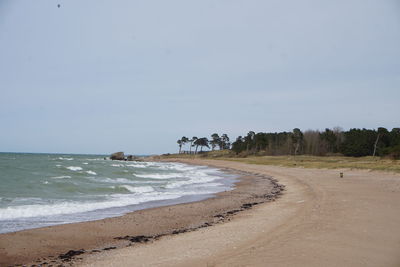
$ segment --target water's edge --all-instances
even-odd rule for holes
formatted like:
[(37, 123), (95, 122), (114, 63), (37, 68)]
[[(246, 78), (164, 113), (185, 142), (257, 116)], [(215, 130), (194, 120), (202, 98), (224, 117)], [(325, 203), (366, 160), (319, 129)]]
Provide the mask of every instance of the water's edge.
[[(102, 219), (122, 216), (128, 213), (140, 210), (165, 206), (194, 202), (203, 200), (214, 197), (220, 192), (233, 190), (235, 184), (238, 180), (238, 176), (232, 173), (228, 173), (217, 169), (218, 173), (221, 174), (220, 178), (213, 181), (223, 184), (224, 190), (217, 191), (212, 193), (202, 194), (190, 194), (171, 199), (154, 200), (136, 204), (117, 207), (113, 207), (102, 209), (98, 209), (96, 210), (57, 216), (57, 220), (43, 220), (38, 217), (37, 221), (31, 219), (32, 217), (27, 218), (4, 220), (0, 221), (4, 225), (10, 224), (13, 227), (8, 227), (0, 228), (0, 234), (15, 232), (32, 229), (64, 224), (83, 222), (100, 220)], [(118, 160), (114, 162), (118, 165)], [(72, 219), (70, 215), (74, 216)]]

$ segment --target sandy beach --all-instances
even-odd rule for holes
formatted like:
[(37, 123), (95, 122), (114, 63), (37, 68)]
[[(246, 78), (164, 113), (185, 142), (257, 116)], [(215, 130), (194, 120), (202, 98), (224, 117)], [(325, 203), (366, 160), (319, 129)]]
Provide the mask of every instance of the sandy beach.
[(0, 267), (128, 267), (132, 266), (189, 267), (270, 267), (400, 267), (400, 0), (378, 1), (163, 1), (110, 1), (48, 0), (30, 1), (0, 0), (0, 211)]
[[(21, 231), (13, 233), (0, 234), (0, 266), (5, 266), (22, 264), (33, 265), (74, 265), (82, 258), (92, 254), (118, 249), (129, 246), (136, 246), (141, 243), (149, 243), (169, 235), (175, 235), (231, 220), (234, 214), (250, 208), (254, 205), (273, 200), (280, 196), (283, 187), (279, 186), (271, 177), (235, 171), (239, 178), (234, 190), (218, 193), (215, 197), (200, 201), (147, 209), (129, 213), (123, 216), (94, 221), (61, 225)], [(226, 172), (232, 172), (232, 169), (225, 169)]]
[[(400, 232), (398, 228), (400, 224), (400, 176), (396, 174), (355, 170), (339, 170), (286, 168), (270, 166), (252, 165), (230, 162), (204, 160), (190, 162), (198, 164), (209, 164), (273, 176), (286, 186), (285, 194), (277, 201), (258, 205), (249, 210), (238, 213), (231, 221), (180, 235), (166, 237), (156, 242), (132, 248), (126, 248), (85, 258), (81, 265), (86, 266), (400, 266)], [(340, 171), (344, 172), (344, 178), (339, 178)]]
[[(400, 260), (400, 212), (400, 175), (373, 171), (288, 168), (211, 160), (186, 160), (187, 163), (210, 165), (240, 172), (243, 177), (236, 190), (219, 194), (216, 198), (198, 202), (151, 209), (131, 213), (124, 216), (97, 221), (50, 227), (0, 235), (0, 265), (5, 266), (20, 263), (39, 263), (85, 266), (400, 266)], [(84, 253), (73, 257), (72, 261), (62, 261), (58, 255), (73, 250), (79, 254), (79, 249), (84, 249)], [(280, 187), (270, 180), (271, 176), (286, 188), (280, 197)], [(339, 177), (340, 172), (344, 172), (344, 178)]]

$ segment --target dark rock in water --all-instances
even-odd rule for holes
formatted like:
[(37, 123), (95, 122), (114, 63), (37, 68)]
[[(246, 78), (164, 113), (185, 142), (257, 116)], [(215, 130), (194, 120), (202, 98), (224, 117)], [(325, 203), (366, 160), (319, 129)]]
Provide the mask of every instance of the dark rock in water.
[(124, 152), (117, 152), (112, 154), (111, 153), (110, 159), (113, 160), (125, 160), (125, 157)]
[(127, 161), (145, 161), (143, 157), (140, 157), (132, 155), (128, 155), (126, 158)]

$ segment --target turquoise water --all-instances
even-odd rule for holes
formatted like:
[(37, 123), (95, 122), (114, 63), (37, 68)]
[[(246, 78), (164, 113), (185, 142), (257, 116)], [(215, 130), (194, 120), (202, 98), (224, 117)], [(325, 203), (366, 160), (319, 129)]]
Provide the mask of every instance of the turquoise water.
[(234, 180), (234, 176), (226, 174), (218, 170), (201, 166), (195, 166), (178, 163), (140, 162), (115, 161), (105, 160), (103, 155), (77, 155), (43, 154), (0, 153), (0, 233), (65, 223), (92, 220), (120, 215), (130, 211), (150, 207), (196, 200), (207, 197), (219, 192), (231, 189)]

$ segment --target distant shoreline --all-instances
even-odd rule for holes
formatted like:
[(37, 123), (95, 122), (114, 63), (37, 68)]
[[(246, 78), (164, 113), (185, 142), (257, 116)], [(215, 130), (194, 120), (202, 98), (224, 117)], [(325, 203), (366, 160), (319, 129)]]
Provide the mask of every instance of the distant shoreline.
[[(10, 233), (0, 234), (0, 265), (10, 265), (18, 263), (31, 264), (38, 264), (46, 262), (52, 264), (63, 264), (63, 259), (68, 261), (73, 258), (74, 253), (66, 254), (69, 251), (76, 251), (76, 255), (80, 254), (82, 249), (88, 254), (98, 253), (98, 251), (133, 245), (138, 242), (147, 242), (165, 235), (174, 234), (190, 231), (207, 226), (229, 220), (231, 216), (238, 212), (249, 208), (254, 205), (272, 200), (279, 196), (283, 188), (269, 177), (234, 171), (240, 178), (233, 190), (217, 193), (215, 197), (193, 202), (151, 208), (132, 212), (122, 216), (93, 221), (53, 226)], [(61, 253), (67, 256), (60, 258)], [(232, 170), (226, 169), (224, 171), (232, 172)]]

